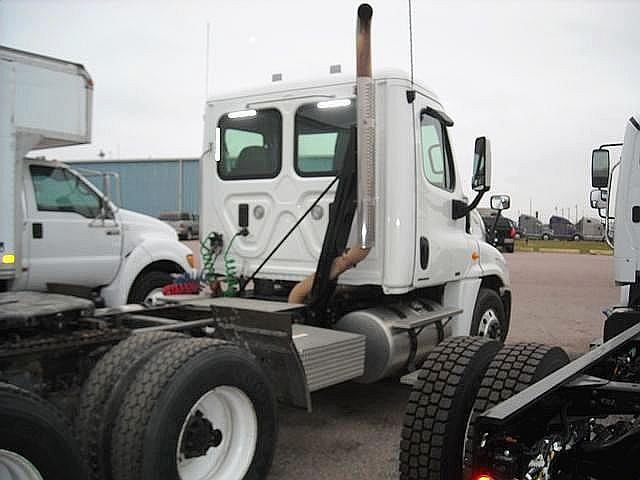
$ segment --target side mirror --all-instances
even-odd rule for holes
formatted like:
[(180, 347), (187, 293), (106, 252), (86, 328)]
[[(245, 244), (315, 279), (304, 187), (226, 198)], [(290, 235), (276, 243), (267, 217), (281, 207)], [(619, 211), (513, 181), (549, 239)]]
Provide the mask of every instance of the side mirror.
[(608, 192), (599, 190), (592, 190), (590, 194), (590, 202), (591, 208), (601, 210), (607, 208), (607, 202)]
[(595, 149), (592, 153), (592, 187), (597, 188), (605, 188), (608, 186), (609, 174), (609, 151), (605, 149)]
[(490, 142), (487, 137), (478, 137), (475, 141), (474, 159), (472, 183), (472, 190), (479, 192), (485, 192), (490, 189), (491, 181), (491, 155)]
[(510, 195), (493, 195), (490, 199), (490, 203), (491, 209), (500, 211), (505, 210), (510, 208)]

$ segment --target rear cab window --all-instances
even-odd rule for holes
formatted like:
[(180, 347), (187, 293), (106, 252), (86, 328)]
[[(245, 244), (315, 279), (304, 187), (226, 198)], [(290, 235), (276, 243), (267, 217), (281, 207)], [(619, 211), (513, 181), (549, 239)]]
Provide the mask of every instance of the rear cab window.
[(351, 134), (355, 131), (356, 119), (355, 102), (349, 98), (337, 100), (305, 104), (297, 109), (295, 117), (294, 166), (298, 175), (306, 177), (321, 176), (335, 176), (340, 172)]
[(282, 117), (278, 109), (264, 109), (262, 110), (248, 110), (236, 112), (230, 112), (222, 116), (218, 122), (220, 149), (220, 154), (217, 167), (219, 177), (224, 180), (257, 179), (275, 178), (280, 172), (282, 160)]

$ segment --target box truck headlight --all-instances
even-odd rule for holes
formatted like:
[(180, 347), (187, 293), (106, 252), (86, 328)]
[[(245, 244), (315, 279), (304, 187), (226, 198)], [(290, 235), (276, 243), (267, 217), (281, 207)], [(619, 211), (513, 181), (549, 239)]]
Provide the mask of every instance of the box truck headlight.
[(5, 254), (3, 255), (2, 256), (2, 264), (14, 264), (15, 262), (15, 255), (13, 254)]

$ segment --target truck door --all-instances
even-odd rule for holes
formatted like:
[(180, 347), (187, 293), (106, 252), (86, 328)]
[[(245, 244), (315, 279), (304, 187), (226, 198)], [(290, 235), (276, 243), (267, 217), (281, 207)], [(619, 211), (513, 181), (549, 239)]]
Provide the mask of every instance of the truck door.
[(121, 257), (122, 232), (109, 210), (104, 220), (100, 218), (102, 208), (102, 197), (83, 179), (64, 167), (39, 164), (31, 164), (25, 177), (25, 190), (27, 199), (26, 232), (28, 243), (26, 263), (29, 289), (44, 290), (47, 283), (64, 283), (86, 286), (92, 288), (109, 284), (117, 273)]
[[(452, 152), (444, 119), (423, 103), (418, 111), (416, 134), (416, 171), (417, 215), (416, 269), (414, 283), (418, 286), (436, 285), (462, 278), (471, 261), (471, 240), (465, 229), (466, 218), (452, 220), (452, 203), (454, 199), (462, 200), (463, 196), (460, 188), (456, 188), (458, 181)], [(420, 106), (420, 97), (415, 101)]]

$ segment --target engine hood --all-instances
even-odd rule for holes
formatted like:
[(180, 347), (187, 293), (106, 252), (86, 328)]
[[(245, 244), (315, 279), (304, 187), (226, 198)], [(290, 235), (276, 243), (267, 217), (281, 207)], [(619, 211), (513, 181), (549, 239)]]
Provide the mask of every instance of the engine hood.
[(122, 226), (124, 231), (124, 236), (126, 244), (139, 244), (144, 240), (151, 237), (175, 241), (178, 241), (177, 233), (172, 227), (161, 221), (155, 218), (135, 212), (124, 209), (119, 209), (116, 215), (119, 222)]

